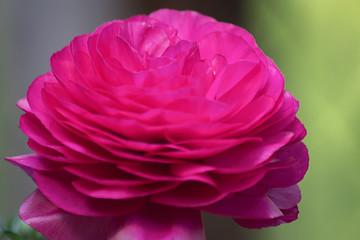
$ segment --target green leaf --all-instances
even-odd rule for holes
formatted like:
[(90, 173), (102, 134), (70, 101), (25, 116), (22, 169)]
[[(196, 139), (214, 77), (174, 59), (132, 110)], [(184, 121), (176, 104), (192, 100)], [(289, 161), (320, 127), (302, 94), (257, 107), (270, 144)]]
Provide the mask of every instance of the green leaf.
[(24, 238), (17, 234), (13, 232), (6, 230), (5, 229), (4, 234), (10, 238), (12, 240), (24, 240)]
[(6, 222), (2, 219), (0, 217), (0, 240), (47, 240), (40, 233), (33, 229), (22, 221), (18, 216), (11, 218)]

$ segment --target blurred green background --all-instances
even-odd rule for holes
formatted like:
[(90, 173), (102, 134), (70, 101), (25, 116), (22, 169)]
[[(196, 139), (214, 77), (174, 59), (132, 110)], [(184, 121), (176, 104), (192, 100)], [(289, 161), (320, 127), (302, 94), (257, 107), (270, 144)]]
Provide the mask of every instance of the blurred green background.
[(264, 234), (272, 235), (270, 239), (289, 239), (293, 240), (324, 239), (332, 240), (341, 239), (348, 240), (359, 239), (360, 235), (360, 56), (360, 1), (356, 0), (336, 1), (316, 0), (288, 1), (282, 0), (262, 1), (252, 1), (250, 13), (251, 19), (249, 30), (253, 33), (259, 45), (268, 55), (272, 57), (286, 77), (286, 89), (290, 90), (300, 102), (300, 110), (298, 115), (307, 128), (308, 134), (305, 140), (309, 150), (310, 158), (310, 168), (301, 185), (303, 199), (300, 205), (300, 213), (298, 222), (274, 229), (265, 230)]
[[(49, 67), (48, 61), (52, 52), (59, 50), (75, 36), (92, 30), (105, 21), (117, 18), (126, 18), (134, 14), (147, 13), (159, 7), (166, 7), (184, 9), (194, 9), (224, 21), (232, 21), (244, 27), (255, 36), (259, 46), (276, 62), (286, 79), (286, 89), (291, 91), (300, 103), (299, 117), (309, 131), (305, 141), (309, 149), (310, 159), (310, 169), (301, 184), (303, 199), (300, 205), (299, 220), (279, 227), (259, 230), (248, 230), (239, 228), (228, 219), (206, 215), (205, 225), (209, 240), (216, 239), (319, 240), (354, 240), (360, 236), (360, 96), (360, 0), (333, 1), (329, 0), (276, 0), (232, 1), (184, 1), (180, 4), (169, 1), (63, 1), (59, 3), (43, 1), (32, 1), (32, 5), (24, 0), (2, 0), (0, 6), (0, 157), (22, 154), (31, 152), (25, 147), (26, 139), (16, 127), (21, 111), (15, 108), (16, 99), (26, 95), (26, 89), (36, 76), (45, 72)], [(20, 203), (35, 187), (30, 180), (19, 170), (1, 160), (0, 165), (0, 215), (8, 217), (16, 214)]]

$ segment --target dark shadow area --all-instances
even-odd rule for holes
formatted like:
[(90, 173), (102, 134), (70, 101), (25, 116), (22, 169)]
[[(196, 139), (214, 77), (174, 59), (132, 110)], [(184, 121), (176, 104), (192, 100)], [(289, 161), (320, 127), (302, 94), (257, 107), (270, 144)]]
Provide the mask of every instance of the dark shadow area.
[(220, 21), (235, 23), (240, 22), (241, 18), (238, 11), (244, 1), (232, 0), (223, 1), (213, 0), (185, 0), (179, 1), (157, 0), (150, 1), (144, 0), (134, 0), (134, 6), (139, 12), (143, 12), (146, 14), (161, 8), (166, 8), (182, 10), (194, 10), (199, 12), (205, 15), (208, 15)]

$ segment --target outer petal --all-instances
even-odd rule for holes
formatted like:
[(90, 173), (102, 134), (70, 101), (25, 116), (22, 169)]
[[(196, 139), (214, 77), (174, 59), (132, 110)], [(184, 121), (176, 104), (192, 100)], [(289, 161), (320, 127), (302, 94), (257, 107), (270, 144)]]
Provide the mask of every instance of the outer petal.
[(31, 112), (31, 109), (27, 100), (26, 97), (24, 98), (22, 98), (18, 100), (17, 105), (20, 109), (26, 112)]
[(186, 209), (164, 207), (156, 205), (149, 205), (145, 208), (137, 212), (121, 217), (90, 217), (72, 214), (64, 211), (58, 208), (49, 201), (45, 197), (41, 192), (37, 190), (28, 197), (22, 205), (20, 211), (20, 217), (29, 225), (40, 232), (47, 238), (54, 240), (66, 240), (70, 239), (83, 240), (97, 240), (101, 239), (108, 240), (143, 240), (147, 239), (168, 240), (201, 240), (205, 239), (203, 231), (201, 216), (199, 211)]
[(207, 22), (215, 22), (215, 19), (211, 18), (212, 17), (205, 16), (193, 11), (184, 11), (182, 12), (174, 10), (165, 9), (161, 9), (149, 15), (150, 17), (155, 18), (169, 25), (178, 30), (178, 35), (181, 39), (192, 40), (192, 35), (193, 37), (194, 32), (198, 27)]
[(259, 56), (260, 52), (255, 51), (243, 38), (232, 34), (227, 32), (214, 32), (205, 36), (200, 40), (198, 42), (201, 58), (206, 59), (212, 59), (218, 54), (224, 55), (229, 63), (234, 63), (242, 59), (253, 61), (260, 60), (267, 62), (263, 55)]
[(281, 211), (269, 197), (265, 195), (261, 196), (249, 196), (237, 194), (226, 198), (214, 204), (200, 208), (203, 210), (215, 214), (235, 217), (245, 219), (271, 219), (283, 216)]
[[(270, 217), (265, 213), (267, 212), (265, 208), (259, 213), (262, 215), (255, 218), (245, 218), (241, 216), (234, 218), (235, 222), (244, 227), (251, 228), (259, 228), (272, 226), (276, 226), (283, 223), (288, 223), (293, 221), (297, 219), (298, 211), (297, 205), (300, 201), (301, 197), (300, 195), (300, 191), (297, 185), (294, 185), (289, 187), (283, 188), (274, 188), (267, 191), (266, 196), (274, 205), (279, 210), (280, 214), (277, 216)], [(223, 206), (219, 209), (225, 209), (230, 207), (229, 206)], [(259, 210), (257, 208), (253, 209), (253, 213), (255, 213)]]
[(276, 205), (281, 209), (288, 209), (292, 208), (298, 204), (300, 202), (301, 198), (300, 190), (298, 186), (294, 185), (289, 187), (283, 188), (273, 188), (268, 191), (267, 194)]
[(293, 221), (296, 220), (299, 212), (297, 206), (294, 207), (290, 209), (282, 210), (283, 214), (283, 216), (272, 219), (254, 219), (254, 220), (234, 218), (234, 221), (238, 224), (243, 227), (250, 228), (261, 228), (265, 227), (276, 226), (283, 223), (288, 223)]
[(220, 173), (237, 173), (246, 172), (256, 168), (260, 166), (270, 159), (275, 152), (288, 143), (291, 138), (293, 134), (288, 132), (283, 132), (267, 138), (260, 143), (252, 143), (240, 145), (240, 146), (203, 160), (206, 163), (210, 166), (216, 167), (216, 171)]
[(36, 190), (24, 201), (20, 209), (20, 213), (19, 214), (21, 219), (36, 230), (42, 233), (46, 238), (54, 240), (67, 240), (71, 239), (82, 240), (109, 239), (108, 235), (115, 232), (119, 227), (121, 218), (117, 217), (90, 217), (71, 214), (60, 209), (54, 205), (38, 190)]
[(51, 119), (48, 119), (48, 114), (46, 110), (46, 108), (42, 100), (41, 93), (41, 92), (44, 87), (44, 83), (47, 82), (55, 82), (56, 80), (52, 72), (47, 73), (36, 78), (29, 88), (27, 92), (27, 98), (28, 104), (31, 109), (31, 111), (44, 125), (48, 125), (49, 124)]
[(275, 161), (282, 161), (295, 160), (295, 164), (292, 165), (288, 168), (283, 169), (279, 169), (268, 172), (267, 174), (261, 182), (261, 184), (271, 187), (276, 187), (274, 188), (283, 187), (288, 187), (293, 185), (297, 183), (302, 180), (308, 168), (309, 160), (308, 152), (306, 146), (301, 142), (287, 146), (275, 153)]
[(154, 240), (152, 239), (161, 240), (205, 240), (202, 223), (201, 215), (200, 211), (186, 208), (174, 208), (157, 205), (149, 205), (140, 211), (125, 217), (124, 226), (112, 239), (144, 240)]
[(49, 170), (55, 170), (60, 169), (63, 165), (49, 160), (37, 154), (27, 154), (29, 155), (24, 155), (13, 157), (8, 157), (4, 159), (6, 160), (17, 166), (18, 166), (24, 170), (28, 175), (32, 176), (33, 174), (33, 169), (44, 171)]
[(119, 216), (128, 214), (143, 207), (146, 202), (146, 198), (136, 198), (129, 200), (96, 199), (84, 195), (76, 191), (71, 185), (72, 180), (73, 181), (77, 179), (70, 174), (65, 172), (43, 172), (34, 170), (34, 179), (41, 192), (52, 202), (64, 210), (76, 214), (90, 216)]
[(180, 207), (189, 207), (187, 208), (205, 206), (216, 202), (220, 200), (225, 197), (226, 197), (227, 193), (221, 193), (219, 190), (212, 186), (201, 182), (193, 181), (188, 181), (175, 188), (168, 191), (152, 195), (150, 200), (155, 203), (171, 206)]
[[(244, 29), (235, 25), (229, 23), (212, 21), (213, 22), (207, 22), (203, 24), (200, 25), (193, 33), (191, 37), (191, 40), (197, 41), (208, 34), (212, 32), (228, 32), (241, 37), (250, 45), (255, 48), (259, 48), (258, 47), (252, 35)], [(260, 48), (258, 51), (261, 52)]]

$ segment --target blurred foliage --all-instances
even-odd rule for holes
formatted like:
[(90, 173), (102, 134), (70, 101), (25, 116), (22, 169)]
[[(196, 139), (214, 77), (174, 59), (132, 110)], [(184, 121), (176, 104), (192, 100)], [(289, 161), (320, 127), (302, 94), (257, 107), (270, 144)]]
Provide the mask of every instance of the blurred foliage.
[(0, 240), (46, 240), (42, 235), (31, 228), (27, 225), (18, 217), (13, 217), (15, 218), (12, 218), (6, 222), (0, 218)]
[(299, 220), (293, 223), (274, 228), (261, 230), (266, 239), (318, 240), (319, 239), (336, 240), (340, 239), (344, 240), (357, 239), (360, 235), (360, 183), (359, 179), (360, 165), (360, 124), (360, 27), (360, 1), (355, 0), (335, 1), (319, 0), (315, 1), (307, 0), (298, 1), (272, 0), (251, 1), (248, 14), (249, 23), (247, 28), (255, 37), (259, 45), (277, 64), (285, 76), (286, 86), (300, 102), (300, 108), (298, 116), (305, 125), (308, 131), (305, 141), (308, 147), (310, 156), (310, 168), (301, 185), (303, 198), (300, 204), (300, 211)]

